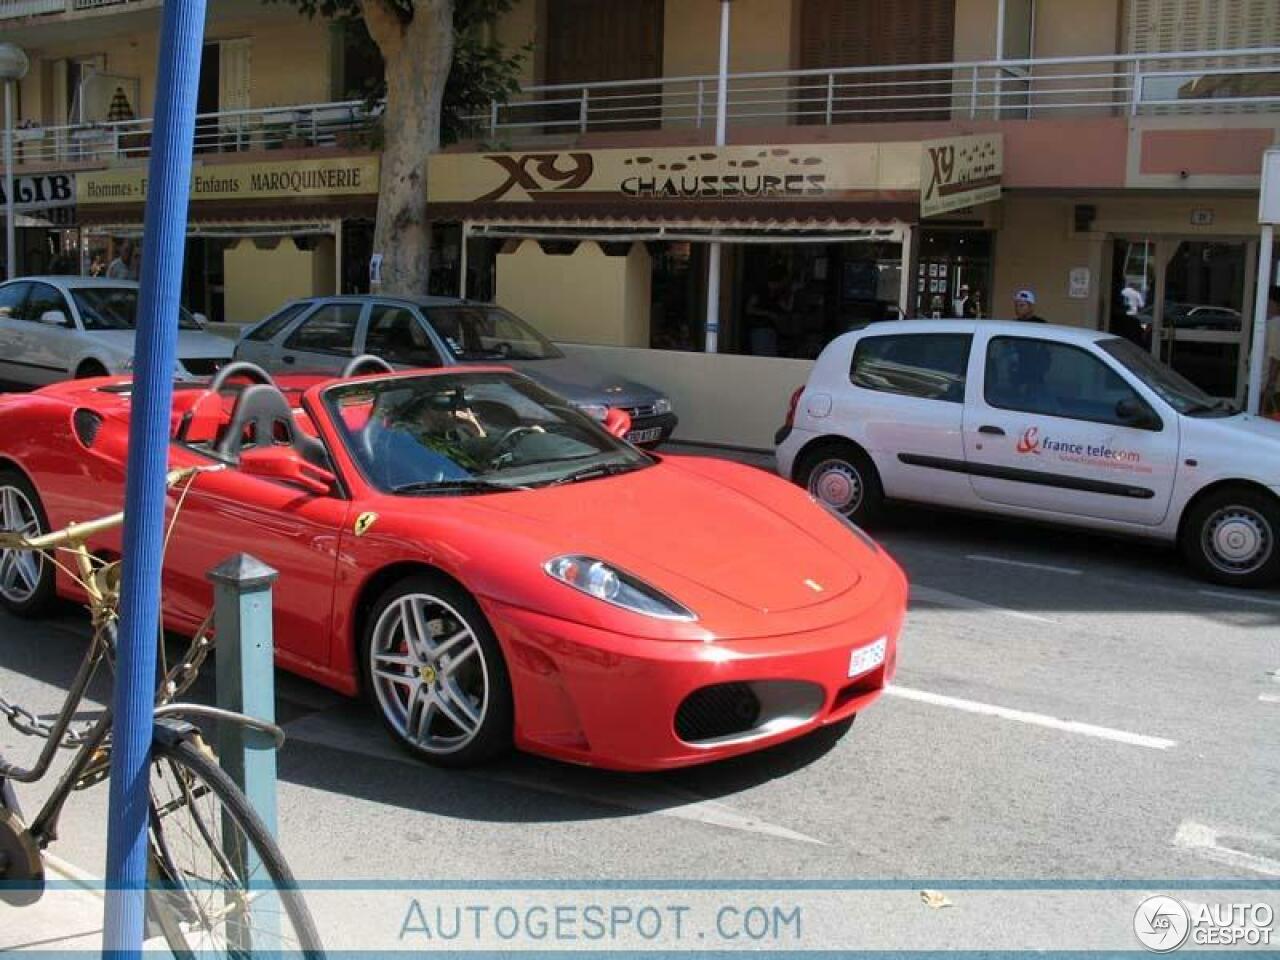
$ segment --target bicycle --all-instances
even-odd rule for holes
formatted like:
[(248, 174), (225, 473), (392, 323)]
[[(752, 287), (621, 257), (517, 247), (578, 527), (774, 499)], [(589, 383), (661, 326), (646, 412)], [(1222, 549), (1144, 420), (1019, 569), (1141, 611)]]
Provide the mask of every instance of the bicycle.
[[(191, 718), (238, 724), (271, 736), (277, 748), (284, 742), (283, 730), (265, 721), (208, 706), (175, 701), (193, 684), (214, 643), (211, 614), (196, 632), (181, 660), (169, 669), (162, 664), (163, 679), (157, 692), (152, 747), (146, 914), (149, 932), (160, 931), (177, 958), (285, 951), (319, 959), (324, 954), (312, 918), (281, 851), (239, 787), (223, 771)], [(21, 572), (32, 573), (30, 564), (52, 563), (72, 575), (85, 591), (92, 619), (93, 635), (58, 716), (49, 724), (0, 696), (0, 713), (22, 734), (46, 739), (34, 766), (25, 769), (0, 757), (0, 901), (21, 907), (39, 901), (45, 888), (42, 852), (57, 840), (60, 815), (72, 793), (101, 783), (109, 773), (112, 723), (111, 705), (92, 723), (73, 728), (73, 720), (102, 662), (114, 665), (121, 562), (94, 556), (86, 542), (122, 524), (123, 512), (38, 536), (39, 518), (33, 510), (29, 523), (8, 518), (7, 526), (21, 529), (0, 532), (0, 559), (12, 566), (26, 560)], [(12, 783), (35, 783), (47, 775), (60, 748), (75, 750), (75, 756), (29, 827), (24, 825)], [(168, 529), (170, 534), (186, 495), (198, 474), (221, 466), (172, 471), (166, 480), (170, 488), (186, 480)], [(71, 554), (73, 568), (59, 560), (58, 552)]]

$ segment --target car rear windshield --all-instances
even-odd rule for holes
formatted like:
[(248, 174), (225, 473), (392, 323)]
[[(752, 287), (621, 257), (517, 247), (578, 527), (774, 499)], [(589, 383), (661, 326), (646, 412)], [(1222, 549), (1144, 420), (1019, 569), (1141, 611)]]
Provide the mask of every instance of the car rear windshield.
[[(131, 330), (136, 329), (139, 299), (137, 289), (129, 287), (86, 287), (70, 289), (71, 294), (85, 329), (92, 331)], [(179, 325), (180, 329), (195, 330), (201, 329), (194, 318), (185, 308), (179, 307)]]
[(451, 307), (433, 307), (426, 311), (429, 322), (457, 361), (521, 361), (559, 358), (563, 355), (553, 344), (524, 321), (501, 308), (471, 305)]
[(1230, 401), (1213, 397), (1165, 364), (1155, 359), (1151, 353), (1126, 339), (1110, 338), (1098, 342), (1099, 348), (1123, 365), (1132, 374), (1182, 415), (1209, 417), (1231, 416), (1239, 411)]

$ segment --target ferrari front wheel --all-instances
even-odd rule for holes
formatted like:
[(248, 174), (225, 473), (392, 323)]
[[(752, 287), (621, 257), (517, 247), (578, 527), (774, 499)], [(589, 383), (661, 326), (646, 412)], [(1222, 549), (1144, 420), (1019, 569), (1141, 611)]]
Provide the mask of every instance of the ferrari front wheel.
[[(0, 550), (0, 607), (12, 614), (24, 617), (37, 617), (48, 611), (55, 599), (54, 564), (42, 553), (12, 549)], [(49, 526), (38, 493), (24, 475), (14, 470), (0, 469), (0, 532), (15, 533), (30, 538), (49, 532)]]
[(513, 722), (513, 703), (506, 664), (495, 636), (477, 602), (456, 584), (438, 575), (426, 573), (412, 575), (389, 588), (376, 603), (365, 630), (362, 663), (367, 687), (385, 725), (396, 740), (419, 757), (440, 766), (463, 767), (481, 763), (510, 748)]

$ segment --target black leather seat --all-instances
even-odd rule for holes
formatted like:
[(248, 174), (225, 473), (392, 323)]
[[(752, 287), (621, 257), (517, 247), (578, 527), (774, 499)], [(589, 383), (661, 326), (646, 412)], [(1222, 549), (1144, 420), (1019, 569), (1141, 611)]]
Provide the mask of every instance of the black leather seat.
[(330, 468), (327, 452), (320, 440), (305, 434), (296, 427), (293, 411), (284, 395), (277, 387), (266, 384), (252, 384), (242, 391), (233, 410), (229, 423), (217, 447), (217, 453), (228, 460), (237, 461), (243, 450), (256, 447), (291, 446), (309, 463), (326, 469)]

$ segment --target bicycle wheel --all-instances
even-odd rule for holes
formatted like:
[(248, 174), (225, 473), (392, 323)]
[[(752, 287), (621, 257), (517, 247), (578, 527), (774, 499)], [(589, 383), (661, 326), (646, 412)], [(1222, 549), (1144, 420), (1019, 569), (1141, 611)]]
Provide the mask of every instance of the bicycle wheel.
[(178, 960), (187, 958), (271, 954), (320, 958), (324, 955), (312, 917), (279, 848), (239, 788), (200, 745), (187, 739), (168, 744), (157, 739), (153, 744), (151, 780), (150, 871), (148, 910)]

